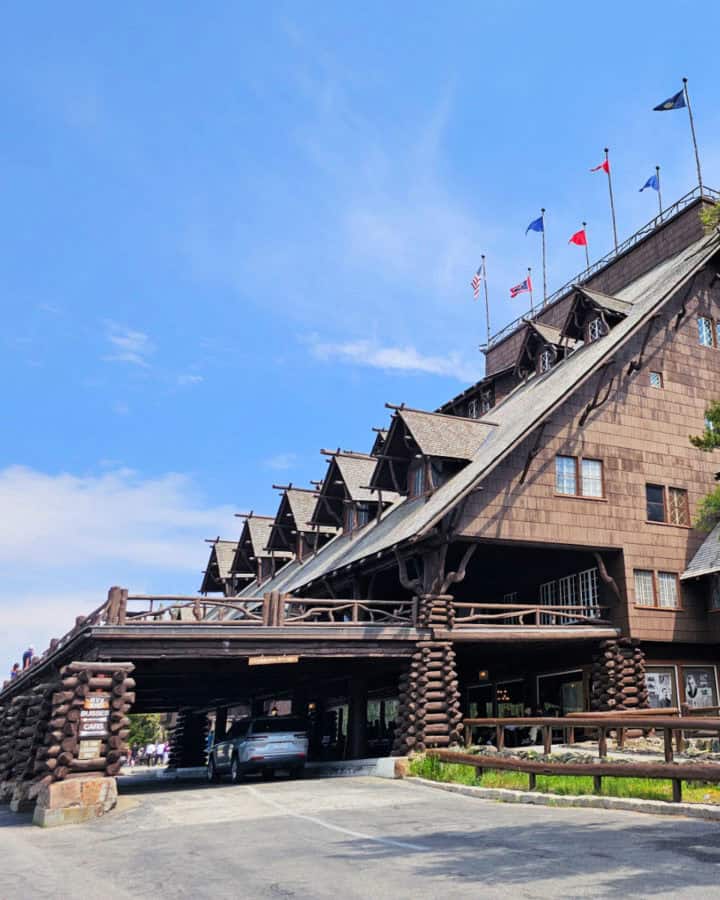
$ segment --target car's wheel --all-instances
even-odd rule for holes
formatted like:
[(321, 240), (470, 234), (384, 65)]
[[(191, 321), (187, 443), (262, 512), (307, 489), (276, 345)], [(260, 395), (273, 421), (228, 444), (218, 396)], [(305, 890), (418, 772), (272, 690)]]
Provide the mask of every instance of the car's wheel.
[(207, 778), (208, 782), (213, 783), (219, 783), (220, 777), (215, 764), (214, 759), (210, 756), (207, 767)]
[(230, 773), (232, 782), (236, 784), (240, 782), (242, 775), (240, 765), (237, 756), (233, 756)]
[(263, 769), (261, 772), (261, 776), (263, 780), (272, 780), (274, 776), (274, 770), (270, 769)]

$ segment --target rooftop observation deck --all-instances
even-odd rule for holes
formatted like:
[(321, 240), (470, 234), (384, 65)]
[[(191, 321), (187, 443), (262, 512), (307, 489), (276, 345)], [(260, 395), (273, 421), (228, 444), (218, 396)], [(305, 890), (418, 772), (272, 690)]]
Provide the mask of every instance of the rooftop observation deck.
[(713, 203), (720, 202), (720, 192), (704, 185), (702, 189), (696, 187), (661, 212), (611, 251), (582, 271), (549, 295), (545, 301), (536, 307), (533, 313), (521, 315), (504, 326), (490, 337), (489, 343), (481, 345), (481, 349), (487, 353), (512, 334), (527, 321), (537, 321), (550, 308), (572, 292), (574, 286), (578, 284), (583, 285), (648, 239), (663, 226), (668, 223), (689, 207), (702, 201)]

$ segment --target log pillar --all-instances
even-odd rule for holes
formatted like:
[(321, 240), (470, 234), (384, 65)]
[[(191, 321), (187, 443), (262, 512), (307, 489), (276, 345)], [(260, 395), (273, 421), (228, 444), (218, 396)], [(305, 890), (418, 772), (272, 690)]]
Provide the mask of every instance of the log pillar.
[(367, 683), (365, 679), (353, 678), (350, 683), (348, 726), (348, 756), (352, 759), (360, 759), (365, 756), (367, 749)]
[(592, 670), (591, 709), (603, 711), (618, 711), (647, 708), (648, 704), (648, 695), (645, 678), (645, 656), (638, 639), (625, 637), (601, 641), (593, 658)]
[[(452, 642), (432, 639), (418, 642), (407, 673), (401, 676), (399, 688), (399, 721), (392, 755), (404, 755), (412, 751), (421, 752), (430, 747), (445, 747), (462, 743), (462, 718), (455, 653)], [(425, 594), (418, 598), (419, 619), (421, 626), (445, 630), (452, 627), (453, 615), (452, 596), (447, 594)]]
[(178, 768), (204, 766), (207, 761), (207, 743), (209, 731), (209, 721), (206, 713), (197, 713), (190, 709), (183, 709), (178, 712), (177, 720), (170, 739), (170, 749), (169, 768)]

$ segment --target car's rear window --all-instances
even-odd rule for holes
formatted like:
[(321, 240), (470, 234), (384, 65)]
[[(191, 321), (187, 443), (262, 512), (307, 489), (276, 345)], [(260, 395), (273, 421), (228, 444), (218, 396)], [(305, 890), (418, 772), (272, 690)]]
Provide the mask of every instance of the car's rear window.
[(273, 717), (265, 719), (259, 719), (253, 722), (252, 729), (252, 733), (257, 734), (265, 734), (285, 732), (305, 732), (307, 728), (306, 724), (302, 719), (293, 717)]

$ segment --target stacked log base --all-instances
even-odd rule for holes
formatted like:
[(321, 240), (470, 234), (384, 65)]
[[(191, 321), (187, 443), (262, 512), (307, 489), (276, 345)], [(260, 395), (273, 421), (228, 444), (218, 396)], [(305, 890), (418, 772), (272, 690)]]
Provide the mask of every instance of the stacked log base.
[(648, 707), (648, 695), (645, 678), (645, 656), (638, 640), (630, 638), (621, 638), (602, 641), (599, 646), (599, 652), (594, 656), (592, 670), (591, 709), (603, 711), (618, 711), (644, 708)]
[[(134, 701), (134, 680), (129, 677), (135, 667), (130, 663), (100, 663), (74, 662), (62, 668), (59, 688), (50, 696), (50, 710), (42, 744), (35, 753), (34, 772), (36, 783), (33, 793), (37, 794), (44, 785), (70, 778), (78, 778), (91, 774), (97, 776), (113, 776), (118, 773), (127, 755), (127, 740), (130, 724), (127, 715)], [(90, 723), (88, 714), (94, 714), (95, 732), (87, 733)], [(91, 746), (94, 752), (91, 757), (84, 751)]]
[(462, 718), (456, 666), (456, 655), (451, 643), (439, 641), (423, 641), (418, 643), (407, 674), (401, 676), (399, 688), (399, 721), (392, 755), (401, 756), (413, 751), (422, 752), (429, 747), (446, 747), (460, 742), (462, 737)]
[(198, 714), (188, 710), (182, 710), (178, 714), (176, 723), (170, 738), (170, 754), (168, 764), (169, 768), (179, 768), (203, 766), (207, 763), (207, 754), (206, 750), (209, 731), (209, 722), (206, 714)]

